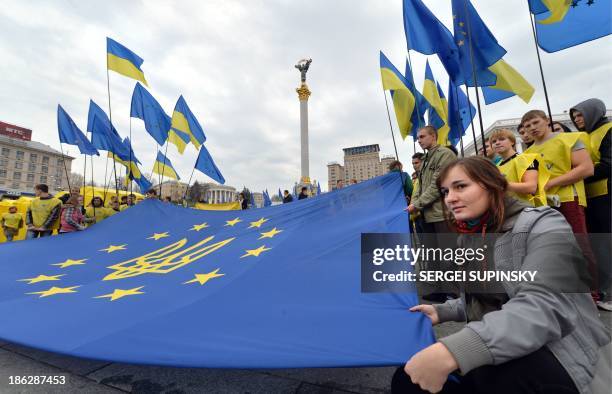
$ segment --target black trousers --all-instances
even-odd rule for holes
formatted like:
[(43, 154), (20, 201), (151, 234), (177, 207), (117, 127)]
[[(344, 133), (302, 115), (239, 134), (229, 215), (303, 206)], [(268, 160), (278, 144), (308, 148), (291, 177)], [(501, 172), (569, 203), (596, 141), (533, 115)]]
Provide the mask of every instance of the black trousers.
[[(526, 356), (495, 366), (488, 365), (474, 369), (464, 376), (453, 374), (448, 379), (440, 393), (449, 394), (577, 394), (578, 390), (569, 375), (551, 352), (546, 348), (542, 348)], [(418, 394), (427, 393), (411, 382), (410, 377), (404, 373), (403, 366), (396, 370), (392, 380), (392, 394)]]
[(587, 228), (591, 238), (591, 244), (597, 263), (598, 270), (597, 270), (599, 289), (603, 292), (607, 292), (611, 290), (612, 282), (612, 261), (611, 257), (612, 243), (612, 209), (611, 194), (588, 199), (587, 203), (587, 207), (585, 211), (586, 215)]

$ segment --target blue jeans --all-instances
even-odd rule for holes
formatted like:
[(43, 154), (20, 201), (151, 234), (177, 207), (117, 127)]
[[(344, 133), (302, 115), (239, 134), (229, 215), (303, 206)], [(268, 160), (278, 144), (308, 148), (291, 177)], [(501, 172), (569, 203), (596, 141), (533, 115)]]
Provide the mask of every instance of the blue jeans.
[(4, 234), (7, 242), (9, 242), (13, 241), (14, 236), (18, 234), (17, 233), (18, 231), (11, 228), (4, 228)]
[(51, 236), (52, 232), (52, 230), (39, 231), (37, 230), (28, 230), (27, 232), (26, 239), (32, 239), (42, 237)]

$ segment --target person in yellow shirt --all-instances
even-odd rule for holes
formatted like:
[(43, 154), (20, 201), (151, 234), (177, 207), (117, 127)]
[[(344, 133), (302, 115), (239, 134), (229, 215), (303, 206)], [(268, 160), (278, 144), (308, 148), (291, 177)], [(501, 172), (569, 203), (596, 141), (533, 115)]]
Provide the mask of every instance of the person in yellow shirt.
[(59, 221), (61, 208), (62, 204), (60, 200), (49, 195), (47, 184), (39, 184), (34, 187), (36, 197), (32, 200), (26, 216), (26, 223), (28, 230), (27, 235), (27, 239), (31, 239), (41, 237), (50, 236), (54, 229), (59, 229)]
[(110, 216), (111, 216), (110, 210), (113, 208), (104, 207), (104, 203), (101, 197), (97, 196), (94, 196), (91, 201), (91, 203), (86, 209), (85, 216), (90, 219), (95, 219), (95, 221), (89, 224), (90, 226), (95, 223), (98, 223)]
[(8, 212), (9, 213), (4, 213), (1, 217), (1, 226), (5, 235), (7, 242), (11, 242), (15, 236), (23, 226), (24, 222), (22, 214), (18, 213), (16, 206), (10, 206)]
[[(538, 206), (546, 205), (546, 195), (544, 191), (544, 184), (548, 179), (539, 177), (539, 165), (536, 154), (524, 153), (520, 155), (515, 151), (516, 141), (514, 133), (506, 129), (501, 129), (493, 132), (490, 136), (491, 145), (493, 150), (502, 160), (496, 165), (508, 182), (508, 186), (507, 190), (510, 194), (531, 205)], [(542, 182), (537, 182), (541, 178)]]

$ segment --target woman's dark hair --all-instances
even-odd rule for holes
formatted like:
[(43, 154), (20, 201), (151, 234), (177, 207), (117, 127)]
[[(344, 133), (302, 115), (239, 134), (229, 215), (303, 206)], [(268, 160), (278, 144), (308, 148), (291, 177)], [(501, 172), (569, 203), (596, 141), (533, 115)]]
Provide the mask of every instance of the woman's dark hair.
[(99, 196), (94, 196), (91, 201), (91, 205), (94, 206), (94, 201), (100, 201), (100, 206), (104, 206), (104, 202), (102, 198)]
[(552, 123), (553, 129), (554, 131), (554, 126), (557, 125), (559, 125), (563, 131), (564, 132), (572, 132), (572, 130), (568, 127), (562, 123), (557, 121), (553, 121)]
[[(448, 164), (442, 169), (438, 178), (436, 181), (438, 189), (441, 189), (441, 184), (446, 178), (451, 170), (456, 167), (461, 167), (472, 181), (476, 182), (489, 193), (490, 201), (489, 211), (492, 221), (491, 231), (495, 232), (499, 231), (503, 223), (505, 211), (505, 198), (508, 182), (496, 166), (487, 159), (479, 156), (472, 156), (459, 159)], [(443, 208), (444, 214), (449, 223), (453, 224), (453, 220), (443, 200)]]

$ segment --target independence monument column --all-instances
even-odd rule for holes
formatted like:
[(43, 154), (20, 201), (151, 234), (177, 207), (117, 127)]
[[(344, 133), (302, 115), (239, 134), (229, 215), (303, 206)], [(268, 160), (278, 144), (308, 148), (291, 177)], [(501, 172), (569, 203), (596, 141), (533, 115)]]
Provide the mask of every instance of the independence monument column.
[(308, 134), (308, 99), (311, 93), (306, 83), (306, 74), (313, 59), (302, 59), (295, 66), (301, 73), (301, 86), (295, 90), (298, 94), (300, 103), (300, 124), (301, 146), (301, 175), (300, 184), (310, 186), (309, 169), (309, 157)]

